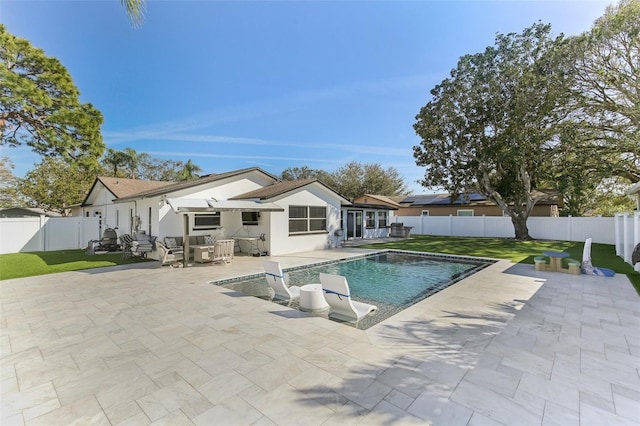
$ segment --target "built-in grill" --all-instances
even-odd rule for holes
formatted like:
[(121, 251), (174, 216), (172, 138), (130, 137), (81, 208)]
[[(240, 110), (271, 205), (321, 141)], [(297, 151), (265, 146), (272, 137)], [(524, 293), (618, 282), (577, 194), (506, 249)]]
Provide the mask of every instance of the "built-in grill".
[(394, 237), (407, 238), (409, 237), (412, 227), (406, 226), (405, 227), (403, 223), (391, 223), (390, 230), (390, 237)]

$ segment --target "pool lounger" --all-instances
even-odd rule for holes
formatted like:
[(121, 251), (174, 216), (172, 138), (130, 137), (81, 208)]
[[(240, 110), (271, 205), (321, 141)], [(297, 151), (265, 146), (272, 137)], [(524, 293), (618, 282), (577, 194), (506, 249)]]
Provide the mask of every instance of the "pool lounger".
[(352, 300), (350, 294), (349, 286), (345, 277), (331, 274), (320, 273), (320, 279), (327, 303), (329, 304), (331, 311), (330, 315), (335, 318), (350, 321), (356, 321), (364, 317), (378, 308), (374, 305), (368, 304)]

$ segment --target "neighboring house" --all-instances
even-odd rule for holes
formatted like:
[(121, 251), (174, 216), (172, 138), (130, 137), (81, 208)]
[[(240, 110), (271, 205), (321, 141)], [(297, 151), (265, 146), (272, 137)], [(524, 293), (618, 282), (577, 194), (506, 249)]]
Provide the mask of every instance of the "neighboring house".
[(383, 196), (367, 194), (354, 199), (352, 205), (343, 207), (342, 214), (343, 230), (346, 229), (343, 236), (344, 239), (375, 238), (385, 238), (389, 236), (390, 232), (390, 226), (395, 211), (399, 209), (400, 205), (388, 197)]
[(4, 208), (0, 209), (0, 218), (13, 218), (36, 217), (42, 216), (51, 217), (59, 217), (63, 216), (60, 213), (51, 211), (46, 211), (40, 208), (11, 207), (12, 208)]
[[(396, 216), (447, 216), (451, 215), (458, 216), (502, 216), (503, 212), (494, 202), (479, 194), (469, 194), (466, 198), (462, 197), (453, 202), (449, 194), (423, 194), (421, 195), (411, 195), (403, 197), (387, 197), (375, 195), (366, 195), (355, 199), (354, 201), (367, 200), (372, 203), (397, 208)], [(558, 217), (559, 213), (558, 209), (561, 204), (561, 199), (557, 192), (545, 190), (543, 198), (537, 202), (532, 211), (531, 216)]]
[(275, 255), (333, 247), (339, 245), (341, 206), (351, 204), (345, 198), (317, 180), (291, 181), (282, 182), (276, 177), (258, 168), (249, 168), (218, 174), (213, 174), (192, 180), (180, 182), (161, 182), (143, 181), (133, 182), (129, 179), (98, 178), (82, 205), (84, 216), (101, 216), (105, 227), (117, 228), (118, 235), (142, 232), (155, 237), (212, 235), (217, 238), (255, 237), (264, 234), (264, 241), (260, 241), (260, 250)]

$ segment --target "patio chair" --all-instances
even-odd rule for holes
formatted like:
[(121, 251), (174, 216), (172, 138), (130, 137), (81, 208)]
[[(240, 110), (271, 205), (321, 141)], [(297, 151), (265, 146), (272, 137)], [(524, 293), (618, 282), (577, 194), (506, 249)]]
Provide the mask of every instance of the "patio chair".
[(272, 261), (263, 261), (267, 283), (275, 291), (274, 299), (290, 300), (297, 299), (300, 297), (300, 287), (296, 286), (287, 286), (285, 278), (279, 263)]
[(217, 240), (212, 247), (208, 247), (209, 257), (212, 263), (221, 262), (225, 264), (229, 263), (234, 256), (234, 252), (235, 240), (231, 239), (227, 239), (225, 240)]
[(583, 252), (582, 267), (582, 271), (584, 274), (611, 277), (615, 276), (615, 272), (611, 269), (593, 266), (591, 260), (591, 252), (592, 238), (587, 238), (584, 245)]
[(122, 248), (122, 258), (125, 259), (129, 258), (129, 257), (133, 256), (132, 250), (133, 244), (133, 238), (128, 234), (122, 234), (119, 238)]
[(122, 255), (123, 259), (126, 259), (132, 257), (146, 258), (148, 253), (150, 253), (153, 249), (153, 243), (156, 237), (149, 238), (145, 236), (146, 238), (142, 237), (139, 241), (138, 238), (134, 239), (131, 235), (127, 234), (123, 234), (119, 237), (122, 247)]
[(161, 241), (156, 241), (156, 246), (158, 250), (159, 254), (159, 259), (161, 263), (161, 266), (169, 265), (171, 267), (178, 266), (178, 267), (182, 266), (182, 262), (184, 261), (184, 251), (180, 248), (173, 248), (169, 249)]
[(346, 277), (332, 274), (320, 273), (320, 279), (326, 300), (330, 307), (330, 316), (334, 317), (337, 319), (349, 321), (357, 321), (377, 309), (375, 305), (359, 302), (351, 299), (349, 286)]

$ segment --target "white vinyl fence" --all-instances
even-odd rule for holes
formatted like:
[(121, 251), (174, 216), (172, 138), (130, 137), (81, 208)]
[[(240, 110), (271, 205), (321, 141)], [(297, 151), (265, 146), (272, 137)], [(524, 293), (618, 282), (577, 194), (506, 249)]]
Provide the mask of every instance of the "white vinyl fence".
[[(512, 222), (509, 217), (491, 216), (396, 216), (394, 221), (404, 223), (404, 225), (413, 227), (411, 231), (413, 234), (432, 235), (513, 238), (515, 234)], [(532, 238), (538, 239), (572, 241), (584, 241), (590, 236), (595, 243), (615, 244), (615, 219), (611, 217), (530, 217), (527, 222), (529, 233)]]
[[(617, 255), (621, 256), (627, 263), (632, 263), (632, 253), (636, 245), (640, 243), (640, 211), (633, 214), (618, 214), (614, 217), (530, 217), (527, 222), (530, 236), (536, 239), (555, 240), (583, 242), (590, 237), (597, 243), (615, 245)], [(512, 238), (516, 235), (510, 217), (480, 216), (469, 217), (461, 216), (396, 216), (394, 221), (412, 227), (411, 234), (431, 235)], [(635, 269), (640, 272), (640, 263), (636, 263)]]
[(9, 253), (43, 251), (51, 251), (69, 249), (77, 249), (85, 247), (90, 240), (100, 239), (99, 218), (93, 217), (56, 217), (52, 218), (42, 216), (38, 217), (12, 218), (0, 218), (0, 254)]
[[(627, 263), (632, 263), (632, 254), (635, 248), (640, 242), (640, 212), (636, 212), (633, 216), (626, 213), (622, 214), (616, 214), (614, 219), (615, 221), (615, 240), (616, 254), (622, 257)], [(635, 270), (640, 272), (640, 261), (635, 266)]]

